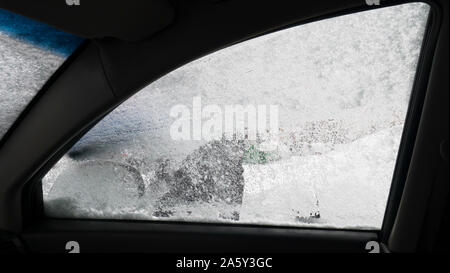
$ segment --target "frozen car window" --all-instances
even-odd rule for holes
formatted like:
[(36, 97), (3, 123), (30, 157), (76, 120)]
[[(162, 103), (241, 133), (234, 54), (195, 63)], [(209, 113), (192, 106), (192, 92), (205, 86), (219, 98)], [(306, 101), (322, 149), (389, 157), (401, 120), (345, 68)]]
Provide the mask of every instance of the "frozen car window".
[(117, 108), (90, 131), (61, 159), (43, 179), (44, 209), (49, 217), (167, 220), (281, 225), (379, 229), (382, 222), (429, 10), (427, 4), (413, 3), (338, 17), (271, 33), (224, 49), (192, 62), (174, 71), (148, 86)]
[(31, 100), (48, 79), (81, 42), (80, 38), (57, 30), (51, 27), (4, 10), (0, 9), (0, 140), (8, 129)]

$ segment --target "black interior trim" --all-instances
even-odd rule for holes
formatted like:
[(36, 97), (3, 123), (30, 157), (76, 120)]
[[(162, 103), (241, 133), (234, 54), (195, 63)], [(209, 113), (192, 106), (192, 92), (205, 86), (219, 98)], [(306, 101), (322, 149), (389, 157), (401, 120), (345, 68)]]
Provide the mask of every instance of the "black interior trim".
[(354, 232), (337, 230), (330, 231), (255, 227), (227, 226), (211, 224), (179, 223), (175, 224), (162, 222), (154, 223), (107, 221), (61, 220), (47, 220), (38, 223), (23, 232), (22, 236), (29, 250), (36, 253), (47, 252), (65, 252), (64, 246), (66, 242), (74, 240), (79, 243), (83, 253), (106, 253), (115, 252), (128, 253), (145, 252), (162, 253), (226, 253), (239, 251), (241, 253), (258, 253), (345, 252), (365, 252), (366, 242), (377, 240), (377, 233), (365, 231)]
[(400, 144), (387, 204), (382, 226), (381, 240), (386, 243), (395, 220), (401, 199), (409, 168), (417, 134), (424, 103), (431, 68), (436, 45), (439, 34), (442, 12), (441, 8), (434, 3), (428, 3), (430, 6), (430, 12), (419, 59), (411, 95)]
[(434, 215), (433, 208), (436, 208), (436, 204), (443, 202), (445, 205), (445, 194), (448, 202), (448, 164), (441, 155), (441, 144), (448, 140), (449, 108), (449, 54), (449, 1), (441, 1), (442, 22), (430, 73), (427, 89), (412, 157), (396, 218), (388, 239), (389, 248), (394, 252), (405, 252), (428, 251), (420, 240), (429, 235), (426, 230), (432, 231), (436, 228), (431, 226), (439, 226), (442, 219), (441, 217), (428, 217)]

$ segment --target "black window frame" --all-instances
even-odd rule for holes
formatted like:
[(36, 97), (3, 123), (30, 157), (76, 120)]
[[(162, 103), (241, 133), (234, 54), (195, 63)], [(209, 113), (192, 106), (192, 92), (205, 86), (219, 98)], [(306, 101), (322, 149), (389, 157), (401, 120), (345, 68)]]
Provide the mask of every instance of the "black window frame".
[[(223, 227), (250, 227), (269, 230), (273, 229), (315, 231), (343, 231), (361, 233), (376, 233), (381, 241), (386, 242), (395, 220), (406, 179), (422, 112), (435, 49), (442, 19), (442, 12), (441, 7), (431, 0), (415, 1), (391, 1), (378, 7), (370, 6), (345, 10), (297, 22), (278, 28), (272, 29), (255, 36), (239, 41), (238, 43), (281, 30), (317, 21), (364, 11), (410, 3), (426, 3), (429, 7), (429, 17), (425, 31), (417, 68), (412, 89), (399, 149), (382, 226), (380, 230), (366, 230), (346, 228), (342, 229), (319, 227), (298, 226), (294, 227), (274, 225), (260, 225), (233, 223), (205, 223), (176, 221), (142, 220), (137, 221), (133, 220), (53, 218), (45, 216), (43, 206), (42, 185), (41, 180), (59, 160), (78, 140), (116, 107), (124, 102), (127, 98), (116, 105), (106, 113), (87, 126), (75, 137), (71, 139), (58, 151), (26, 182), (22, 192), (22, 199), (23, 225), (25, 229), (43, 221), (59, 220), (64, 221), (90, 221), (108, 223), (114, 222), (121, 223), (138, 223), (146, 225), (151, 223), (181, 225), (201, 225)], [(50, 78), (12, 126), (9, 132), (26, 116), (27, 112), (46, 90), (64, 70), (82, 51), (90, 43), (86, 40), (64, 63)], [(6, 134), (0, 142), (0, 147), (7, 138)]]

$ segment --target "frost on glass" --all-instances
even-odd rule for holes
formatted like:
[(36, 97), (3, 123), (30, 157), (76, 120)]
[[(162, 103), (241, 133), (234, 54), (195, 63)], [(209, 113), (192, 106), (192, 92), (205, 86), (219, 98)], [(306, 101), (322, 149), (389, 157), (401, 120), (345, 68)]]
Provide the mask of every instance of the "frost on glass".
[(82, 40), (74, 36), (60, 31), (48, 26), (0, 9), (0, 140), (26, 106), (50, 77), (77, 46)]
[[(43, 180), (45, 214), (54, 217), (181, 220), (190, 221), (363, 228), (380, 228), (384, 212), (429, 9), (425, 4), (413, 3), (349, 15), (300, 26), (263, 36), (219, 51), (183, 66), (150, 85), (120, 106), (90, 131), (59, 161)], [(275, 105), (279, 107), (277, 133), (259, 134), (256, 140), (223, 137), (215, 140), (172, 140), (169, 129), (174, 120), (169, 114), (174, 105), (185, 105), (192, 109), (194, 97), (201, 97), (202, 105)]]

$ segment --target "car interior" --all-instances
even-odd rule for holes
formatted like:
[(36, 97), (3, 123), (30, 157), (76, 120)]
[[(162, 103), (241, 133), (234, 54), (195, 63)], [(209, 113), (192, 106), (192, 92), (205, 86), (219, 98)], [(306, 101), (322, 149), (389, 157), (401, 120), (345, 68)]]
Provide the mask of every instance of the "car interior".
[[(379, 252), (383, 253), (448, 252), (448, 203), (449, 183), (448, 170), (449, 48), (449, 2), (445, 0), (423, 0), (429, 9), (407, 109), (398, 149), (381, 226), (377, 229), (371, 228), (294, 225), (256, 224), (249, 222), (232, 223), (175, 220), (94, 218), (74, 217), (52, 217), (45, 214), (44, 178), (52, 169), (83, 137), (106, 117), (145, 87), (175, 70), (210, 54), (280, 31), (328, 19), (417, 2), (406, 0), (381, 0), (379, 4), (367, 4), (378, 1), (350, 0), (288, 1), (216, 0), (78, 1), (68, 1), (52, 1), (0, 0), (0, 9), (52, 27), (80, 38), (79, 44), (43, 84), (0, 139), (0, 252), (39, 253), (68, 253), (67, 242), (76, 241), (83, 253), (334, 253), (342, 252), (361, 253)], [(373, 248), (369, 242), (376, 242)]]

